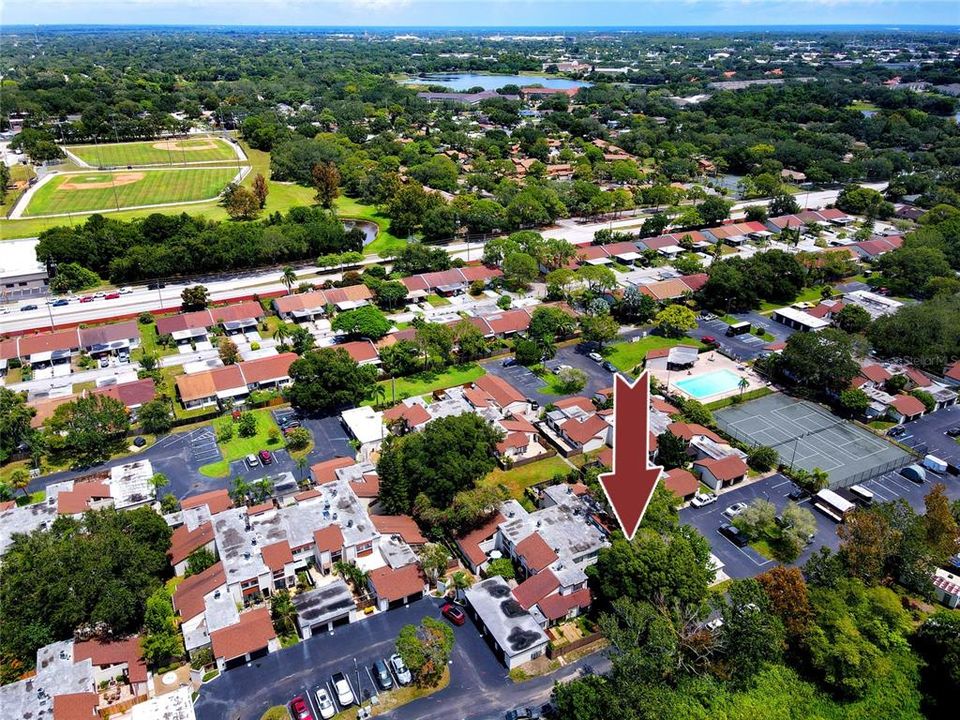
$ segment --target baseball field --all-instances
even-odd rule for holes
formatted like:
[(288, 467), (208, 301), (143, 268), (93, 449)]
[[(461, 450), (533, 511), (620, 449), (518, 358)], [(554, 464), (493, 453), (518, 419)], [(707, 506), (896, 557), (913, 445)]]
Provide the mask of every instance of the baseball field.
[(237, 155), (229, 142), (215, 136), (205, 136), (194, 138), (169, 139), (122, 143), (68, 146), (67, 151), (93, 167), (116, 167), (162, 165), (173, 165), (236, 160)]
[(107, 172), (66, 173), (58, 175), (37, 188), (23, 212), (24, 217), (103, 210), (169, 203), (178, 203), (215, 198), (237, 174), (236, 168), (211, 168), (131, 170)]

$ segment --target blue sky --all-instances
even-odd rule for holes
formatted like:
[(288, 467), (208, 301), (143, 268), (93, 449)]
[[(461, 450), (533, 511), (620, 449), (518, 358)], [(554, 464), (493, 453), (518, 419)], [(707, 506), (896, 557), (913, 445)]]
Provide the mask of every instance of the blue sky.
[(888, 25), (928, 24), (960, 27), (960, 2), (953, 0), (576, 0), (337, 0), (0, 0), (0, 20), (5, 24), (75, 24), (286, 25), (367, 26), (662, 26), (852, 24)]

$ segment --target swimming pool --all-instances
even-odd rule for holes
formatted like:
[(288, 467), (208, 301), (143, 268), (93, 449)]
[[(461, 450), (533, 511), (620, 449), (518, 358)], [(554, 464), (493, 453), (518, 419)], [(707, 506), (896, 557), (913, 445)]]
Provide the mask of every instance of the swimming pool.
[(694, 398), (700, 399), (729, 392), (738, 388), (741, 376), (729, 369), (719, 369), (704, 374), (676, 381), (672, 384)]

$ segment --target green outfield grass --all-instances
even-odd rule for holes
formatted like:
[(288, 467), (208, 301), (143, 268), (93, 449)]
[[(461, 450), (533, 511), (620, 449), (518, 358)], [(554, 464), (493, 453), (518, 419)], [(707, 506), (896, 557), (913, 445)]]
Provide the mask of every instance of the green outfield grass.
[(174, 203), (215, 198), (236, 174), (236, 168), (205, 168), (186, 170), (160, 170), (100, 172), (59, 175), (39, 188), (29, 203), (23, 215), (32, 216), (114, 209), (118, 204), (121, 208), (166, 203)]
[(67, 146), (68, 151), (93, 167), (119, 167), (145, 165), (173, 165), (236, 160), (236, 154), (228, 142), (216, 137), (193, 138), (109, 144)]

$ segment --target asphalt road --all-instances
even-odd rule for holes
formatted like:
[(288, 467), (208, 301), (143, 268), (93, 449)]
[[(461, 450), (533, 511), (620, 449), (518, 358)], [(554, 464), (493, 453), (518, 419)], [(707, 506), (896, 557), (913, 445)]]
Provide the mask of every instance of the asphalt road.
[[(440, 617), (438, 600), (427, 598), (406, 607), (373, 616), (314, 637), (249, 664), (226, 672), (202, 688), (195, 709), (199, 720), (256, 720), (269, 706), (287, 703), (296, 695), (311, 696), (321, 684), (328, 684), (333, 673), (340, 671), (349, 677), (352, 687), (357, 691), (357, 675), (354, 664), (360, 671), (360, 691), (364, 696), (372, 688), (372, 680), (366, 671), (377, 658), (386, 658), (395, 651), (395, 641), (402, 625), (419, 623), (426, 616)], [(517, 684), (509, 679), (506, 668), (499, 663), (471, 622), (454, 629), (456, 641), (450, 664), (451, 680), (449, 686), (429, 697), (415, 701), (383, 716), (396, 720), (438, 720), (502, 718), (505, 711), (513, 707), (547, 702), (555, 681), (569, 680), (586, 672), (604, 672), (611, 666), (606, 656), (594, 655), (572, 664), (551, 675)]]
[[(774, 566), (777, 562), (763, 557), (751, 547), (739, 548), (717, 532), (720, 525), (728, 521), (721, 513), (736, 502), (750, 503), (757, 498), (764, 498), (774, 503), (779, 513), (790, 502), (787, 496), (794, 486), (788, 479), (778, 473), (770, 477), (752, 484), (737, 487), (720, 495), (717, 502), (701, 508), (687, 507), (680, 511), (680, 521), (694, 526), (710, 543), (714, 554), (725, 564), (724, 572), (732, 578), (752, 577)], [(928, 473), (928, 481), (921, 485), (913, 483), (896, 472), (889, 472), (860, 484), (875, 493), (875, 502), (889, 502), (903, 497), (916, 511), (924, 512), (924, 497), (937, 481), (945, 484), (950, 499), (960, 499), (960, 477)], [(792, 565), (802, 565), (820, 546), (827, 546), (835, 550), (839, 547), (839, 539), (836, 534), (837, 524), (822, 513), (812, 508), (809, 500), (804, 500), (800, 505), (811, 510), (817, 522), (817, 533), (814, 541)], [(960, 411), (956, 411), (955, 419), (960, 419)]]

